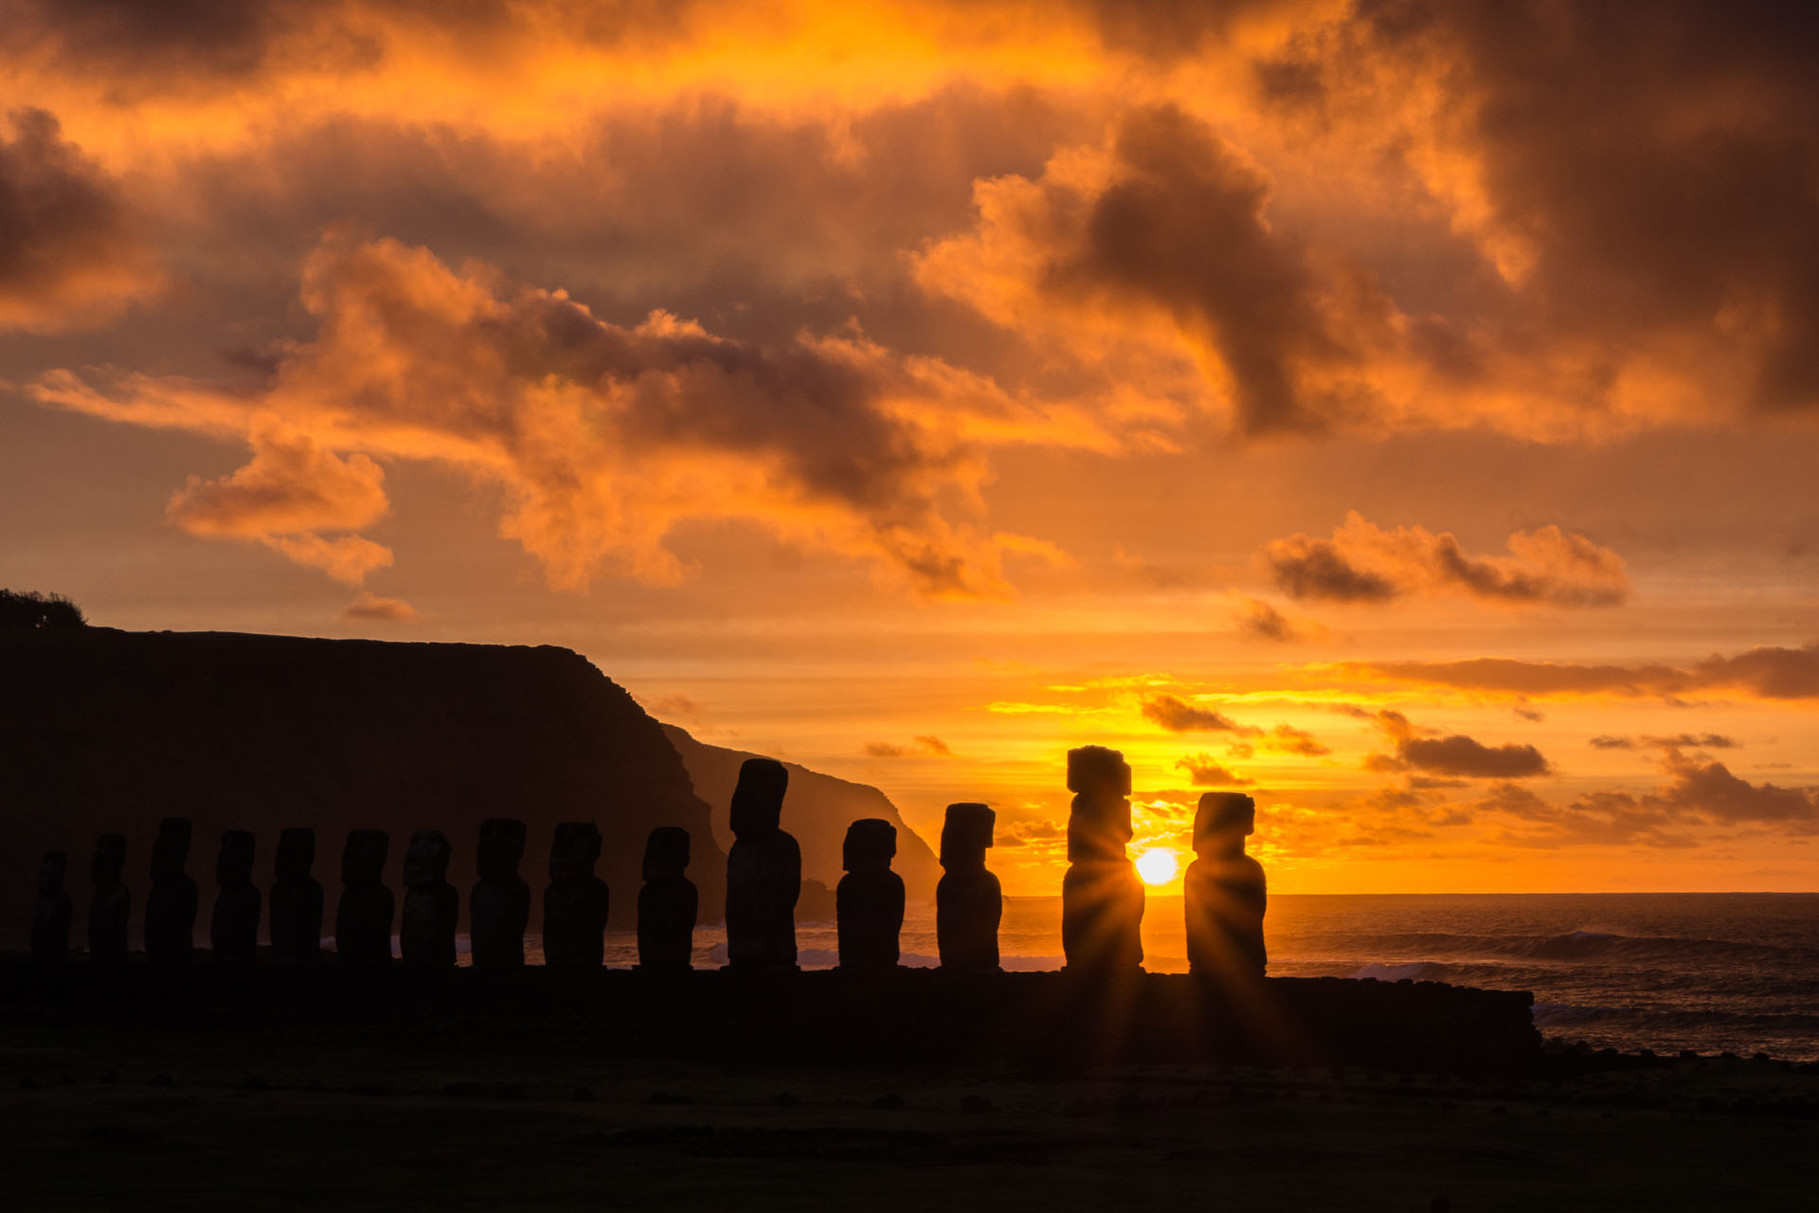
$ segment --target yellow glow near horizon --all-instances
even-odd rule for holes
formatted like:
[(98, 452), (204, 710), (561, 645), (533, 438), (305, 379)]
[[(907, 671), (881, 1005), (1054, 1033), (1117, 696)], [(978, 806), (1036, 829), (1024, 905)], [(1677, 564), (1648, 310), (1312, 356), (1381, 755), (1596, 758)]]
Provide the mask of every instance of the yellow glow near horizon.
[(1135, 862), (1136, 869), (1140, 877), (1146, 884), (1154, 886), (1165, 884), (1174, 879), (1178, 871), (1178, 860), (1174, 851), (1158, 848), (1145, 851)]

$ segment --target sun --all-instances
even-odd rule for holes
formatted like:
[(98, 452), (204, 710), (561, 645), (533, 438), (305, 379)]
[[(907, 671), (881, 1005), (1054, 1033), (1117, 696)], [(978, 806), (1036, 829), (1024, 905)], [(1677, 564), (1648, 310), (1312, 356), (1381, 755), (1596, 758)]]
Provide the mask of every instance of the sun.
[(1178, 869), (1178, 861), (1174, 851), (1163, 849), (1151, 849), (1138, 857), (1135, 862), (1136, 870), (1143, 881), (1151, 886), (1165, 884), (1174, 878)]

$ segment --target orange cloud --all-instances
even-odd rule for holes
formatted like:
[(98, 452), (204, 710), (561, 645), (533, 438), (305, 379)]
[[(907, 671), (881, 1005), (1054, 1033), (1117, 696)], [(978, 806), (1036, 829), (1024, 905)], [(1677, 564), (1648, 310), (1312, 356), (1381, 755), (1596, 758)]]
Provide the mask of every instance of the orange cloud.
[(1589, 664), (1480, 658), (1441, 662), (1402, 661), (1343, 663), (1330, 668), (1346, 676), (1471, 691), (1554, 698), (1595, 695), (1676, 697), (1697, 693), (1734, 693), (1763, 700), (1802, 700), (1819, 698), (1819, 641), (1799, 648), (1760, 646), (1732, 656), (1715, 655), (1686, 666)]

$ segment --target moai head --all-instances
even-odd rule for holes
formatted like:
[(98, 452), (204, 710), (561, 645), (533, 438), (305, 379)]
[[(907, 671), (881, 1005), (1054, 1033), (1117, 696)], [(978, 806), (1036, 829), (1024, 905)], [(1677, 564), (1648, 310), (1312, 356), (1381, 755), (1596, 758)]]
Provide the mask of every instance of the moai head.
[(648, 834), (641, 875), (645, 881), (679, 879), (683, 877), (690, 860), (690, 836), (687, 830), (681, 827), (668, 826), (655, 828)]
[(519, 867), (525, 848), (527, 833), (525, 824), (518, 819), (493, 818), (484, 820), (481, 825), (477, 862), (478, 873), (481, 880), (491, 882), (507, 882), (517, 879)]
[(166, 817), (161, 820), (158, 834), (154, 843), (151, 860), (151, 873), (154, 880), (182, 876), (189, 852), (192, 829), (190, 819), (183, 817)]
[(342, 866), (342, 880), (345, 885), (355, 886), (381, 883), (389, 849), (389, 837), (384, 831), (372, 829), (356, 829), (349, 832), (344, 850)]
[(755, 758), (744, 761), (730, 806), (730, 827), (736, 838), (757, 838), (780, 828), (781, 812), (788, 782), (788, 771), (779, 761), (763, 758)]
[(1210, 792), (1202, 795), (1199, 801), (1194, 824), (1194, 848), (1197, 854), (1205, 855), (1237, 849), (1242, 850), (1244, 837), (1253, 833), (1255, 828), (1255, 802), (1251, 796), (1236, 793)]
[(859, 819), (851, 823), (844, 840), (843, 849), (843, 869), (850, 872), (868, 868), (888, 868), (897, 850), (897, 832), (895, 826), (883, 819)]
[(39, 881), (39, 892), (42, 897), (53, 897), (63, 893), (67, 866), (67, 854), (61, 851), (46, 851), (41, 862)]
[(986, 805), (977, 803), (956, 803), (948, 806), (940, 840), (940, 864), (947, 869), (983, 868), (985, 861), (985, 851), (994, 845), (995, 811)]
[(116, 833), (99, 835), (92, 861), (91, 871), (93, 883), (98, 886), (110, 886), (121, 883), (125, 865), (127, 845), (124, 835)]
[(1068, 827), (1069, 861), (1123, 860), (1125, 847), (1132, 836), (1131, 813), (1128, 797), (1132, 788), (1131, 770), (1120, 752), (1096, 745), (1070, 750), (1068, 758), (1068, 788), (1075, 793)]
[(602, 848), (602, 838), (594, 822), (569, 822), (556, 824), (550, 855), (549, 873), (551, 880), (583, 879), (593, 876)]
[(255, 856), (255, 837), (251, 832), (242, 830), (223, 831), (217, 862), (216, 873), (217, 884), (223, 887), (237, 887), (251, 882)]
[(435, 885), (445, 881), (452, 849), (448, 839), (441, 830), (423, 829), (413, 833), (404, 861), (403, 882), (408, 887), (415, 888)]
[(275, 860), (275, 874), (279, 880), (301, 880), (308, 879), (315, 855), (316, 840), (314, 830), (307, 828), (286, 828), (280, 833)]
[(1132, 771), (1120, 752), (1103, 746), (1091, 745), (1069, 750), (1067, 784), (1069, 791), (1096, 798), (1115, 799), (1130, 796), (1132, 789)]

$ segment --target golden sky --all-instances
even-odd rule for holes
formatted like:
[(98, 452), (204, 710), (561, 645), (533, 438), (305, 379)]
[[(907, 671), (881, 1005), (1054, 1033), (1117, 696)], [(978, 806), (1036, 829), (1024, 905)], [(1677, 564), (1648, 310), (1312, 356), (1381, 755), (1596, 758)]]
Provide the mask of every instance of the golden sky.
[(987, 800), (1001, 811), (995, 864), (1011, 893), (1051, 893), (1059, 879), (1065, 750), (1090, 741), (1122, 748), (1136, 770), (1139, 846), (1182, 846), (1201, 790), (1241, 787), (1260, 802), (1257, 851), (1278, 891), (1812, 888), (1819, 877), (1819, 497), (1812, 485), (1819, 443), (1819, 25), (1797, 5), (1247, 0), (1243, 2), (587, 3), (582, 0), (0, 0), (0, 583), (67, 593), (104, 625), (561, 644), (584, 652), (666, 721), (883, 788), (931, 839), (947, 801)]

